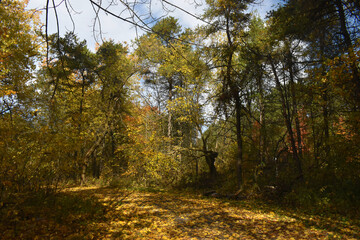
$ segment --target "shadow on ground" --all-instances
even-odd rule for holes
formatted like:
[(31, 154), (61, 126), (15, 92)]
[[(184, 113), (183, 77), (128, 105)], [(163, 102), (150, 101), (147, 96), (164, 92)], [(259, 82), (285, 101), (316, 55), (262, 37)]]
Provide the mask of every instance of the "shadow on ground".
[(97, 232), (99, 224), (107, 220), (105, 216), (109, 209), (94, 195), (95, 189), (80, 191), (64, 191), (54, 194), (47, 194), (40, 192), (33, 194), (15, 195), (12, 201), (0, 209), (0, 239), (90, 239), (102, 237)]
[(251, 207), (251, 202), (243, 203), (228, 202), (215, 199), (206, 199), (192, 195), (142, 192), (136, 191), (132, 192), (113, 188), (70, 188), (50, 197), (36, 196), (26, 198), (16, 205), (1, 209), (1, 221), (0, 230), (3, 234), (2, 239), (143, 239), (359, 239), (360, 226), (340, 220), (309, 216), (286, 212), (280, 212), (269, 207)]
[(324, 219), (322, 223), (319, 219), (312, 220), (305, 217), (301, 218), (295, 218), (292, 213), (289, 216), (276, 214), (271, 211), (248, 210), (225, 202), (214, 199), (205, 199), (168, 194), (164, 193), (160, 194), (146, 193), (135, 193), (121, 206), (128, 223), (122, 227), (117, 236), (127, 237), (133, 239), (161, 238), (200, 239), (310, 239), (359, 239), (359, 227), (348, 225), (339, 225), (335, 220), (331, 224), (338, 226), (334, 228), (323, 228), (329, 223), (329, 219)]

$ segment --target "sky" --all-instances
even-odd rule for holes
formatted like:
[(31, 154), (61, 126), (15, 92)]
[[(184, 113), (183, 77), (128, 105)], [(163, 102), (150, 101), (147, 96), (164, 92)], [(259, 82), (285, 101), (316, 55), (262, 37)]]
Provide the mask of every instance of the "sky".
[[(90, 0), (66, 0), (75, 24), (74, 31), (81, 40), (85, 39), (90, 50), (94, 50), (97, 41), (101, 43), (101, 39), (97, 36), (94, 37), (93, 27), (94, 23), (94, 19), (96, 15), (92, 6)], [(103, 39), (106, 40), (112, 39), (116, 42), (125, 42), (129, 43), (144, 32), (130, 24), (115, 17), (100, 11), (99, 16), (101, 20), (101, 29), (103, 33)], [(202, 24), (203, 22), (165, 3), (162, 4), (161, 0), (152, 0), (151, 11), (155, 16), (160, 16), (165, 13), (164, 6), (170, 11), (168, 14), (179, 19), (180, 24), (184, 27), (188, 27), (192, 28)], [(56, 5), (61, 4), (56, 8), (58, 13), (60, 34), (62, 35), (68, 31), (73, 31), (73, 25), (65, 4), (65, 0), (54, 0)], [(172, 3), (195, 15), (201, 15), (205, 7), (205, 0), (167, 0)], [(260, 4), (250, 7), (250, 11), (256, 10), (263, 19), (266, 15), (266, 13), (276, 4), (277, 0), (263, 0)], [(124, 18), (129, 17), (128, 12), (124, 11), (125, 7), (121, 4), (119, 0), (112, 0), (119, 5), (108, 8), (108, 10)], [(56, 17), (52, 8), (49, 12), (49, 34), (57, 32)], [(47, 0), (30, 0), (27, 9), (41, 9), (45, 7)], [(149, 12), (149, 6), (138, 8), (139, 14)], [(102, 6), (106, 6), (110, 0), (102, 0)], [(40, 17), (45, 24), (45, 10)], [(100, 29), (96, 27), (97, 32)], [(99, 0), (94, 1), (99, 3)], [(49, 4), (52, 5), (52, 0)]]

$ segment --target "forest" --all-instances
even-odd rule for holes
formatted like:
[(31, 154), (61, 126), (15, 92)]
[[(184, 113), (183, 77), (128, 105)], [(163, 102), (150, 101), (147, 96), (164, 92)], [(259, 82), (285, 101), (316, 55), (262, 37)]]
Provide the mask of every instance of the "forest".
[[(1, 0), (0, 5), (0, 239), (289, 239), (358, 239), (360, 229), (360, 0), (283, 0), (263, 19), (248, 9), (256, 0), (206, 0), (206, 10), (198, 16), (205, 24), (192, 29), (183, 27), (178, 19), (169, 15), (151, 22), (139, 21), (145, 33), (127, 43), (109, 39), (98, 43), (95, 50), (90, 50), (86, 42), (70, 31), (64, 35), (48, 34), (47, 23), (40, 21), (40, 12), (28, 9), (26, 0)], [(147, 4), (152, 1), (123, 1), (118, 2), (134, 10), (136, 4)], [(108, 11), (100, 2), (90, 1), (98, 11)], [(51, 10), (48, 5), (43, 14)]]

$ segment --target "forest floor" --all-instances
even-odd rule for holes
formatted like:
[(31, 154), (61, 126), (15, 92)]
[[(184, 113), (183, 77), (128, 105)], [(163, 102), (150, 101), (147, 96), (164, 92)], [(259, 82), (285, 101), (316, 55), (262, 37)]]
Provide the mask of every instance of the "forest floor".
[(54, 197), (49, 197), (40, 204), (37, 198), (23, 198), (23, 202), (10, 209), (0, 222), (0, 239), (288, 239), (360, 239), (360, 222), (337, 216), (323, 216), (306, 214), (252, 201), (233, 201), (203, 197), (193, 194), (158, 192), (121, 190), (114, 188), (106, 188), (89, 187), (85, 188), (69, 188), (59, 193)]

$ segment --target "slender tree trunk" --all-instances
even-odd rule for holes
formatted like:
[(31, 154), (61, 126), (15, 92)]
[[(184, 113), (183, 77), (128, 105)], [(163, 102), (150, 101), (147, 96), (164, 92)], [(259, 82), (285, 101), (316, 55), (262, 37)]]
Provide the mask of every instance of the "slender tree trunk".
[(199, 172), (199, 163), (198, 158), (196, 158), (195, 167), (196, 174), (195, 172), (196, 176), (196, 180), (198, 180)]
[[(172, 134), (172, 113), (171, 109), (168, 109), (168, 137), (170, 141)], [(172, 79), (169, 79), (169, 88), (168, 95), (169, 93), (168, 99), (170, 103), (172, 100), (172, 92), (173, 86)], [(169, 149), (170, 151), (171, 142), (170, 144)]]
[[(342, 2), (342, 0), (336, 0), (336, 2), (335, 3), (338, 11), (340, 24), (340, 31), (344, 38), (346, 49), (349, 55), (350, 59), (351, 59), (355, 60), (356, 58), (351, 38), (346, 25), (346, 18)], [(353, 91), (355, 103), (357, 110), (360, 110), (360, 85), (359, 72), (358, 67), (356, 62), (351, 63), (351, 68), (353, 76), (352, 80), (354, 87)]]
[(237, 155), (236, 167), (237, 179), (237, 183), (239, 190), (242, 186), (243, 182), (242, 170), (243, 156), (243, 146), (242, 133), (241, 114), (242, 108), (241, 104), (240, 99), (238, 96), (235, 100), (236, 114), (236, 126), (237, 146)]
[(295, 118), (296, 135), (297, 139), (297, 143), (298, 157), (300, 158), (300, 162), (302, 159), (302, 140), (300, 123), (299, 116), (298, 108), (298, 104), (297, 100), (295, 83), (294, 79), (293, 66), (292, 56), (291, 52), (289, 52), (287, 62), (288, 60), (288, 64), (289, 76), (292, 99), (293, 110)]
[[(324, 82), (321, 87), (322, 99), (324, 103), (323, 102), (322, 108), (324, 137), (325, 154), (325, 158), (327, 161), (330, 155), (329, 136), (329, 98), (328, 87), (328, 83)], [(322, 34), (319, 39), (320, 43), (320, 58), (324, 63), (325, 59), (324, 53), (325, 51), (325, 36)], [(323, 65), (322, 68), (321, 74), (325, 77), (326, 73), (325, 67)]]
[(260, 127), (259, 146), (259, 164), (265, 162), (265, 156), (266, 148), (265, 146), (266, 142), (265, 115), (264, 93), (263, 87), (263, 83), (262, 76), (259, 76), (258, 80), (259, 98), (260, 115), (259, 119)]
[(81, 181), (80, 185), (84, 185), (86, 180), (86, 172), (87, 166), (84, 162), (82, 165), (81, 176)]
[(291, 146), (292, 150), (292, 154), (295, 162), (296, 163), (299, 177), (300, 180), (303, 180), (303, 176), (302, 163), (300, 157), (299, 157), (295, 139), (293, 131), (292, 126), (289, 109), (288, 104), (286, 101), (281, 84), (279, 78), (277, 74), (276, 68), (270, 56), (269, 58), (271, 66), (274, 76), (276, 84), (276, 86), (279, 92), (281, 98), (282, 104), (282, 112), (288, 132), (290, 139)]
[(231, 92), (232, 97), (235, 101), (236, 123), (237, 147), (236, 169), (237, 181), (238, 188), (241, 189), (243, 182), (242, 170), (243, 156), (243, 147), (241, 123), (241, 113), (242, 109), (241, 102), (237, 85), (233, 82), (232, 75), (232, 64), (234, 52), (234, 47), (231, 35), (230, 26), (230, 11), (228, 10), (225, 15), (226, 21), (226, 33), (228, 45), (228, 55), (227, 59), (226, 68), (225, 85), (229, 87)]
[[(78, 133), (80, 137), (82, 130), (82, 118), (83, 108), (83, 104), (85, 93), (85, 79), (83, 75), (82, 76), (81, 97), (80, 99), (79, 110), (79, 117), (78, 122), (79, 120), (78, 129)], [(85, 184), (86, 178), (87, 159), (85, 158), (81, 160), (84, 162), (82, 162), (81, 177), (80, 183), (81, 185)], [(80, 141), (81, 146), (80, 149), (80, 158), (82, 158), (84, 153), (84, 148), (83, 143), (84, 142)]]
[(315, 165), (318, 166), (319, 166), (319, 149), (318, 138), (315, 123), (315, 118), (313, 108), (311, 105), (310, 110), (311, 127), (312, 133), (313, 151), (313, 160)]
[(328, 101), (328, 92), (326, 88), (327, 88), (326, 86), (324, 92), (323, 90), (323, 95), (322, 97), (325, 103), (322, 108), (323, 112), (323, 121), (324, 121), (323, 125), (325, 138), (325, 146), (326, 158), (328, 158), (330, 153), (329, 138), (329, 118)]

